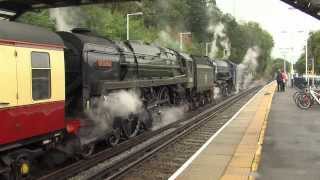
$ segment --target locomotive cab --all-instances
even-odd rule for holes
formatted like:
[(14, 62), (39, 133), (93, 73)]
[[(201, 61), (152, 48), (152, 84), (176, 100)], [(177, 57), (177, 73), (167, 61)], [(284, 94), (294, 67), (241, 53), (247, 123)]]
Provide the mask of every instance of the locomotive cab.
[(67, 95), (66, 116), (71, 118), (78, 117), (86, 118), (84, 112), (86, 107), (89, 105), (90, 98), (94, 96), (100, 96), (103, 92), (100, 91), (99, 86), (101, 81), (120, 81), (120, 75), (119, 71), (120, 67), (120, 61), (121, 57), (117, 46), (111, 41), (88, 34), (80, 34), (83, 32), (75, 31), (74, 33), (64, 32), (60, 32), (58, 33), (65, 42), (66, 46), (65, 60), (66, 68), (66, 91)]
[(185, 53), (179, 53), (181, 57), (182, 61), (184, 61), (186, 72), (188, 79), (188, 81), (186, 85), (187, 88), (193, 88), (194, 86), (194, 65), (193, 60), (191, 56)]
[(223, 60), (214, 60), (214, 61), (217, 65), (217, 81), (226, 81), (232, 78), (230, 71), (230, 68), (228, 62)]

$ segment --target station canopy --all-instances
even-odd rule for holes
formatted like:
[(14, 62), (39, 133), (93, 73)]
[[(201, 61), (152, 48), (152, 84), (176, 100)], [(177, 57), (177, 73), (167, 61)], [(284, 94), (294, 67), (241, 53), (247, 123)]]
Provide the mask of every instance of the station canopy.
[(23, 13), (27, 11), (39, 9), (52, 8), (62, 7), (73, 6), (85, 5), (94, 4), (98, 4), (115, 2), (136, 1), (140, 1), (138, 0), (0, 0), (0, 18), (5, 19), (9, 19), (13, 20), (17, 17)]
[(281, 0), (284, 2), (312, 16), (320, 20), (320, 0)]

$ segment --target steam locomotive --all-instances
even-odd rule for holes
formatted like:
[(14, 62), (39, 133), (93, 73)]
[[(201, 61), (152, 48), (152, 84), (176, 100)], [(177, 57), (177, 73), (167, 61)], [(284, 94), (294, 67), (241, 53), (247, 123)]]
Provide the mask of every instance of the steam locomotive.
[[(59, 32), (55, 33), (39, 27), (7, 21), (0, 21), (0, 82), (1, 86), (0, 101), (0, 174), (13, 179), (23, 179), (29, 175), (32, 161), (52, 148), (63, 151), (66, 146), (73, 148), (72, 154), (79, 154), (83, 156), (89, 156), (94, 151), (95, 141), (103, 139), (111, 145), (116, 145), (121, 137), (130, 138), (145, 130), (152, 128), (152, 108), (164, 105), (170, 105), (189, 104), (191, 109), (214, 101), (214, 87), (220, 87), (223, 91), (224, 96), (230, 94), (236, 83), (236, 65), (228, 61), (214, 60), (204, 56), (198, 56), (181, 53), (172, 49), (165, 48), (139, 42), (121, 41), (114, 41), (100, 37), (85, 29), (75, 29), (71, 32)], [(84, 143), (79, 140), (79, 136), (90, 136), (92, 124), (87, 112), (97, 106), (97, 100), (119, 90), (133, 90), (139, 92), (139, 97), (143, 103), (143, 110), (126, 118), (120, 117), (113, 117), (110, 125), (104, 134), (97, 138), (92, 138)]]

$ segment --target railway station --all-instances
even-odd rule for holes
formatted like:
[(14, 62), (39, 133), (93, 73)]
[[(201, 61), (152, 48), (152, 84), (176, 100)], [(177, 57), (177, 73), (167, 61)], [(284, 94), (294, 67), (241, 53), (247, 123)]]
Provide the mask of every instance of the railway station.
[(297, 180), (303, 179), (318, 180), (320, 176), (318, 168), (320, 164), (320, 75), (320, 3), (316, 0), (233, 0), (206, 0), (197, 2), (193, 0), (72, 0), (28, 0), (22, 1), (0, 0), (0, 180), (90, 180), (115, 179), (130, 180), (157, 179), (180, 180)]
[(317, 118), (319, 114), (319, 108), (316, 107), (308, 113), (298, 112), (295, 104), (287, 101), (291, 96), (294, 91), (291, 89), (286, 92), (284, 96), (276, 92), (276, 85), (274, 82), (266, 86), (244, 105), (228, 122), (221, 130), (213, 136), (182, 166), (168, 179), (221, 179), (225, 180), (242, 179), (318, 179), (318, 174), (316, 166), (319, 162), (317, 147), (318, 147), (317, 141), (319, 133), (316, 129), (318, 125)]

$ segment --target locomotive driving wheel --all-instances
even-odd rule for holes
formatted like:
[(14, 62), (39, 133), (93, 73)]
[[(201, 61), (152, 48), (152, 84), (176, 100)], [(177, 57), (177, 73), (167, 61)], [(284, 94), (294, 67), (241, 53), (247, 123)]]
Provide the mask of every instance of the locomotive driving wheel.
[(111, 146), (112, 147), (116, 146), (120, 141), (120, 129), (118, 128), (116, 128), (111, 134), (107, 136), (106, 140), (107, 144)]
[(160, 104), (169, 105), (171, 104), (170, 97), (170, 93), (168, 88), (166, 87), (165, 87), (161, 89), (158, 96), (158, 100), (162, 103)]
[(130, 115), (128, 118), (123, 120), (122, 123), (122, 129), (125, 137), (129, 139), (130, 138), (137, 136), (140, 130), (141, 122), (139, 119), (136, 115)]
[(89, 143), (91, 144), (87, 144), (82, 147), (80, 154), (83, 158), (88, 158), (93, 154), (95, 149), (95, 144), (93, 143)]

